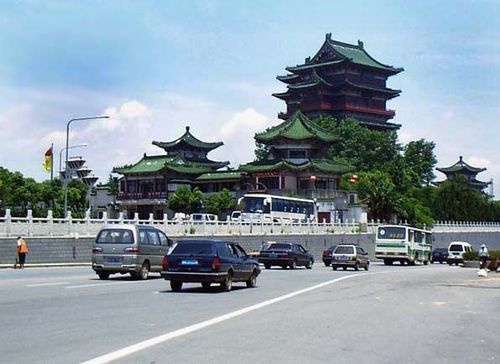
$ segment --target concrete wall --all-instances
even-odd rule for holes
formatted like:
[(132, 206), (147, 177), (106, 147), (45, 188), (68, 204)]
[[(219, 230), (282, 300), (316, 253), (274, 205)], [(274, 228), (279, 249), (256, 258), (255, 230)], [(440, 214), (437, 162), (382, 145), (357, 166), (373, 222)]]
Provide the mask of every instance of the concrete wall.
[[(367, 250), (372, 258), (374, 250), (374, 234), (338, 234), (334, 235), (304, 235), (268, 236), (218, 236), (217, 239), (224, 239), (239, 242), (248, 252), (259, 249), (262, 242), (272, 241), (287, 242), (298, 242), (314, 254), (316, 261), (321, 261), (322, 251), (333, 244), (349, 243), (358, 244)], [(91, 259), (92, 238), (26, 238), (28, 246), (30, 251), (26, 260), (26, 264), (35, 263), (89, 263)], [(471, 232), (469, 233), (435, 233), (433, 247), (447, 247), (451, 241), (468, 241), (477, 251), (482, 243), (486, 243), (489, 249), (500, 249), (500, 232)], [(0, 265), (13, 265), (15, 260), (16, 238), (0, 238)], [(206, 240), (206, 237), (199, 237)]]

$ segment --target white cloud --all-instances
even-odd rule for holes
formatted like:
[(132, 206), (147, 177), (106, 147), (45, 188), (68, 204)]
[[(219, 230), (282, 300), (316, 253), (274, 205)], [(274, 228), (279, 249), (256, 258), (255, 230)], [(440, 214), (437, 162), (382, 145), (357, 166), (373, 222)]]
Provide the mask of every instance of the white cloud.
[(233, 166), (252, 161), (254, 158), (254, 151), (255, 147), (254, 138), (255, 133), (263, 131), (272, 124), (267, 117), (252, 108), (248, 108), (233, 115), (221, 128), (219, 132), (220, 138), (225, 142), (225, 154), (231, 158), (231, 162)]

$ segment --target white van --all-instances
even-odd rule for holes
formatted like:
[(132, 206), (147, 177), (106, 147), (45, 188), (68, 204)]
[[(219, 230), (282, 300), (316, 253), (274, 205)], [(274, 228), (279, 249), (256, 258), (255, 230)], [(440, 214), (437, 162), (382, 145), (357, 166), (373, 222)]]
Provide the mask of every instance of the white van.
[(192, 213), (190, 217), (190, 222), (195, 223), (214, 223), (218, 221), (218, 219), (217, 215), (213, 214), (203, 213)]
[(463, 253), (472, 251), (473, 250), (471, 244), (464, 242), (457, 241), (455, 242), (451, 242), (448, 247), (448, 252), (447, 263), (450, 265), (454, 264), (453, 263), (457, 265), (464, 262), (463, 257)]

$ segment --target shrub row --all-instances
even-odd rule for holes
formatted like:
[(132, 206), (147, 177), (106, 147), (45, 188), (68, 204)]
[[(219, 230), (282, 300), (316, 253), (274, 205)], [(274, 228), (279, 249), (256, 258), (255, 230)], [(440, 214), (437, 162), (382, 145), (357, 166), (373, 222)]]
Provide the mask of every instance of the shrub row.
[[(478, 251), (472, 251), (470, 252), (465, 252), (463, 255), (464, 260), (479, 260), (479, 258)], [(497, 258), (495, 259), (500, 259), (500, 250), (490, 250), (489, 253), (491, 259)]]

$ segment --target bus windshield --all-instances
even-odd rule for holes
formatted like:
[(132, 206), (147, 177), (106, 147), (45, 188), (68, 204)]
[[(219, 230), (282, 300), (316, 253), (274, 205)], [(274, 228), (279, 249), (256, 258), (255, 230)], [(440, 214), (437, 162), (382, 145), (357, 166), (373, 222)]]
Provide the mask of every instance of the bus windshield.
[(378, 230), (378, 239), (394, 239), (399, 240), (406, 239), (406, 229), (403, 227), (397, 227), (383, 226), (385, 227), (380, 227)]
[(251, 197), (245, 196), (244, 201), (244, 203), (243, 212), (250, 213), (269, 213), (270, 209), (269, 205), (264, 205), (264, 202), (265, 198), (263, 197)]

